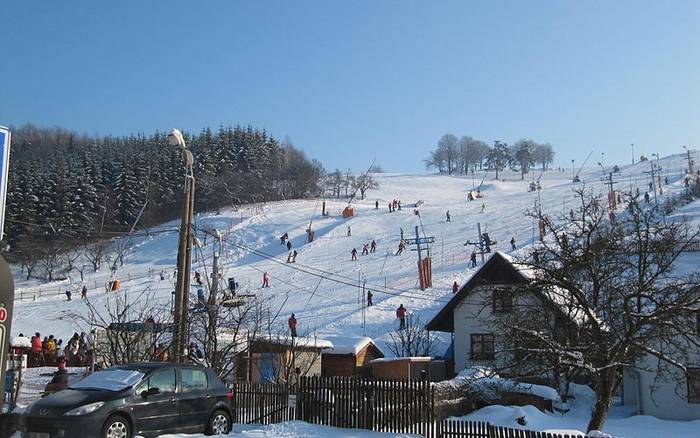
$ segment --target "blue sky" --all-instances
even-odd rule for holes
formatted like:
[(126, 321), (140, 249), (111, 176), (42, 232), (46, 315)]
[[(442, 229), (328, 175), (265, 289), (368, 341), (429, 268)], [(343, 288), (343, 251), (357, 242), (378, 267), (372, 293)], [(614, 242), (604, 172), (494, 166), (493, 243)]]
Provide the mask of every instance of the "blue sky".
[(411, 1), (358, 0), (348, 1), (84, 1), (52, 2), (8, 0), (3, 3), (0, 30), (0, 125), (31, 123), (60, 126), (92, 134), (149, 132), (177, 127), (190, 130), (240, 123), (264, 128), (279, 138), (287, 137), (329, 168), (365, 169), (374, 158), (388, 171), (423, 172), (422, 161), (442, 134), (470, 135), (488, 142), (498, 139), (509, 143), (523, 137), (551, 143), (558, 154), (557, 163), (569, 165), (573, 157), (580, 163), (591, 149), (618, 163), (631, 161), (631, 142), (638, 154), (682, 152), (682, 144), (700, 149), (700, 1)]

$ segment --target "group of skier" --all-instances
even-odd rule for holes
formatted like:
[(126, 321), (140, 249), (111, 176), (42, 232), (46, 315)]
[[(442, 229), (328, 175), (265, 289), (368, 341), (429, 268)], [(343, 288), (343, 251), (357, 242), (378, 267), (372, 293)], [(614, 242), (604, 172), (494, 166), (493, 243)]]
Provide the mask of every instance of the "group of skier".
[[(364, 243), (362, 246), (362, 250), (361, 255), (369, 255), (367, 254), (372, 253), (376, 252), (376, 249), (377, 245), (376, 240), (372, 240), (371, 243)], [(351, 259), (352, 261), (356, 261), (358, 252), (356, 248), (351, 249)]]
[(394, 199), (394, 200), (388, 203), (388, 208), (390, 213), (395, 211), (398, 210), (400, 211), (402, 209), (401, 202), (402, 201), (398, 200)]

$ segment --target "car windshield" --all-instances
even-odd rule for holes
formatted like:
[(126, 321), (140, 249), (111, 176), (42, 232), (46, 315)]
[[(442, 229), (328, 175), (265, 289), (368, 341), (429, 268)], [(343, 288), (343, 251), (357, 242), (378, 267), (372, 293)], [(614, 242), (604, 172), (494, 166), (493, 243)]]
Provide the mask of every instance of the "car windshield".
[(138, 382), (145, 375), (141, 371), (130, 369), (113, 369), (96, 372), (73, 384), (68, 388), (82, 390), (100, 390), (119, 391), (132, 386)]

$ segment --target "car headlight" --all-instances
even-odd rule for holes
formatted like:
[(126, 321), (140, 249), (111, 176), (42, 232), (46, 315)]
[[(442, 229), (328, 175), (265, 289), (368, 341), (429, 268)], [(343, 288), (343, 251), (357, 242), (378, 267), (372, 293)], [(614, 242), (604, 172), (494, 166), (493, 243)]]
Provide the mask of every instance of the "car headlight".
[(101, 401), (97, 402), (81, 406), (65, 413), (63, 415), (71, 416), (78, 415), (85, 415), (93, 412), (105, 404)]

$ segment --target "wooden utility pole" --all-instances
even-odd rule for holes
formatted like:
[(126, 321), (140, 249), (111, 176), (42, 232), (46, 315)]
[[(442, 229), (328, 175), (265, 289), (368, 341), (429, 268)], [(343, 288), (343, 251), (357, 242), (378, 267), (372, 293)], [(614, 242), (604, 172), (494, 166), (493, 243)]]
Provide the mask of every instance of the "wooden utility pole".
[[(173, 333), (173, 360), (177, 362), (184, 362), (186, 358), (186, 350), (188, 338), (188, 317), (190, 277), (192, 258), (193, 234), (192, 229), (194, 202), (194, 175), (187, 174), (185, 183), (179, 241), (177, 279), (175, 294), (175, 301)], [(190, 166), (188, 174), (192, 170)]]

